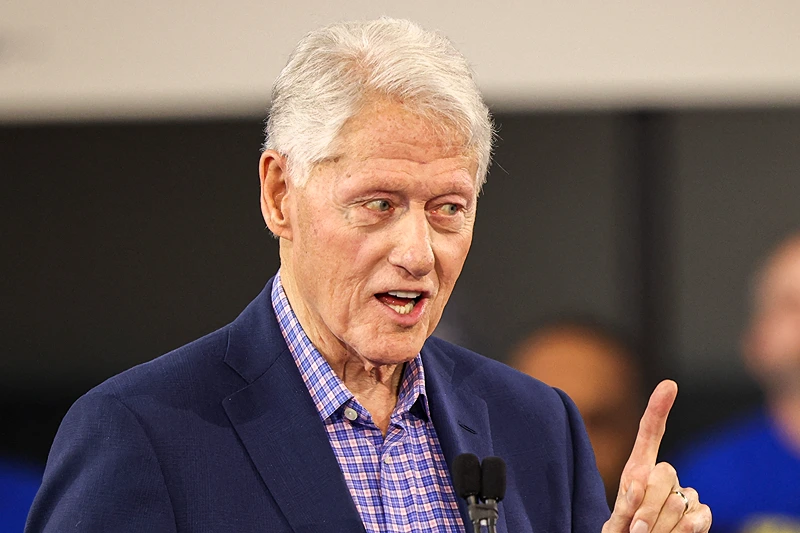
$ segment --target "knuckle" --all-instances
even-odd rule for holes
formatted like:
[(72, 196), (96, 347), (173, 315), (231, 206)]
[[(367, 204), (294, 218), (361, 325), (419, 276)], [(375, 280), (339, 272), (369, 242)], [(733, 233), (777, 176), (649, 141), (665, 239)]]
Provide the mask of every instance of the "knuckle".
[(705, 505), (701, 505), (697, 510), (686, 514), (680, 521), (675, 528), (675, 531), (682, 533), (693, 533), (706, 531), (710, 528), (711, 522), (711, 515), (709, 507)]
[(692, 522), (692, 527), (691, 532), (698, 532), (707, 531), (710, 527), (710, 519), (705, 518), (698, 515)]
[(709, 506), (702, 503), (699, 508), (699, 514), (703, 517), (704, 523), (709, 528), (713, 519), (713, 515)]
[(685, 503), (683, 499), (678, 495), (673, 493), (667, 500), (666, 505), (668, 512), (672, 513), (680, 515), (680, 514), (684, 513), (685, 507)]
[(629, 509), (627, 509), (627, 504), (624, 499), (617, 499), (612, 514), (612, 520), (616, 517), (623, 517), (627, 516), (631, 514)]
[(656, 509), (651, 505), (644, 505), (635, 512), (631, 522), (634, 525), (638, 520), (642, 520), (648, 524), (654, 524), (659, 514), (660, 509)]
[(619, 529), (621, 530), (624, 526), (630, 522), (630, 518), (629, 514), (619, 513), (615, 510), (606, 524), (614, 530)]
[(686, 517), (678, 523), (674, 529), (678, 533), (693, 533), (698, 530), (695, 528), (695, 524), (693, 520)]
[(661, 476), (668, 477), (672, 477), (677, 478), (677, 472), (673, 466), (669, 463), (665, 462), (660, 462), (655, 466), (655, 470), (657, 470)]
[(693, 488), (691, 487), (688, 487), (680, 489), (684, 494), (690, 501), (699, 501), (699, 495), (697, 491)]

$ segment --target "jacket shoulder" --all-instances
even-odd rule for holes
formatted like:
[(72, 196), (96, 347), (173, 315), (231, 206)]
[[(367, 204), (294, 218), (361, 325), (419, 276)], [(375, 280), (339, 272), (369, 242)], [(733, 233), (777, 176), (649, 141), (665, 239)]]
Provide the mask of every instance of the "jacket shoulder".
[(491, 397), (501, 399), (529, 400), (539, 406), (550, 405), (563, 411), (564, 407), (563, 393), (544, 383), (499, 361), (435, 337), (429, 337), (426, 347), (432, 356), (451, 360), (453, 367), (453, 384), (466, 387), (482, 396), (484, 392), (491, 392)]
[(137, 405), (148, 404), (178, 407), (204, 403), (203, 398), (216, 397), (220, 400), (242, 386), (243, 381), (224, 361), (228, 343), (230, 324), (218, 330), (147, 362), (137, 365), (109, 378), (86, 393), (81, 399), (83, 404), (93, 401), (100, 401), (106, 397), (112, 397), (136, 412)]

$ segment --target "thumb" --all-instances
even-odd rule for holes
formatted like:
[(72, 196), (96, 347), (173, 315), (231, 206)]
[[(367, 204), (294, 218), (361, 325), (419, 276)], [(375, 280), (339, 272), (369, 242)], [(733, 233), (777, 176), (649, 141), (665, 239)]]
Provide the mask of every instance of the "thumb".
[(626, 487), (621, 486), (611, 516), (602, 529), (602, 533), (628, 533), (634, 515), (644, 498), (645, 486), (642, 482), (635, 479)]

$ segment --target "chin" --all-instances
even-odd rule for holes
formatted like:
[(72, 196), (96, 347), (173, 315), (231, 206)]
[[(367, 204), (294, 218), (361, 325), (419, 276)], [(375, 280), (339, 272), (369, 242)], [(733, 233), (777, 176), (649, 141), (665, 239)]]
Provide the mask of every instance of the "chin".
[[(375, 356), (366, 358), (379, 365), (401, 364), (405, 363), (415, 358), (420, 351), (424, 343), (425, 339), (413, 338), (415, 339), (393, 339), (383, 342), (371, 343), (372, 349), (368, 350)], [(378, 347), (378, 351), (373, 349)]]

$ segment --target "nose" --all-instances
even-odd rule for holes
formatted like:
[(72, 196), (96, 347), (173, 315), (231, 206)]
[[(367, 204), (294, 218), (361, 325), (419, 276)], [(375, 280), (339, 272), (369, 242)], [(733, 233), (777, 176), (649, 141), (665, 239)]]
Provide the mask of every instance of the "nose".
[(394, 228), (393, 237), (394, 242), (388, 259), (391, 264), (405, 270), (415, 278), (419, 279), (428, 274), (434, 267), (434, 256), (431, 239), (430, 226), (425, 210), (421, 208), (413, 208), (404, 213)]

